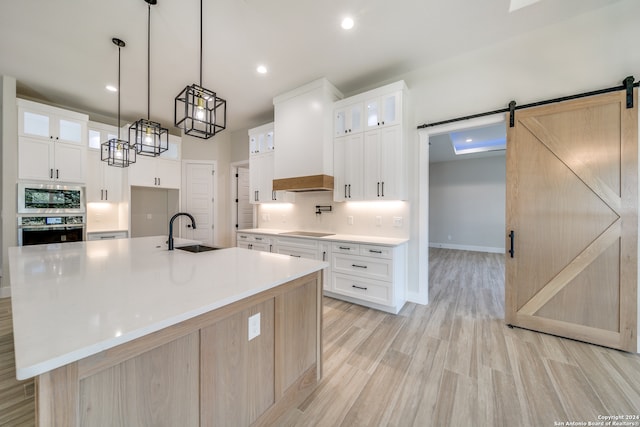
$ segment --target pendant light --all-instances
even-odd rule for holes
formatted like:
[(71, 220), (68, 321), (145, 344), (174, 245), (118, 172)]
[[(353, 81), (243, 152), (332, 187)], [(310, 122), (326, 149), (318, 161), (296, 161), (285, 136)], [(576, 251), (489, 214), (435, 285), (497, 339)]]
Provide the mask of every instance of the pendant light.
[(121, 60), (121, 48), (125, 46), (125, 42), (117, 38), (112, 38), (112, 42), (118, 47), (118, 114), (118, 138), (113, 138), (101, 144), (101, 160), (107, 162), (109, 166), (120, 167), (127, 167), (132, 163), (136, 163), (136, 152), (130, 145), (128, 141), (122, 140), (120, 138), (120, 100)]
[(226, 128), (226, 101), (218, 97), (215, 92), (207, 89), (202, 86), (202, 62), (203, 40), (203, 13), (202, 0), (200, 0), (200, 81), (198, 85), (194, 84), (186, 86), (184, 90), (175, 98), (174, 123), (176, 127), (180, 127), (185, 134), (204, 139), (208, 139)]
[(157, 4), (157, 0), (144, 0), (148, 5), (148, 23), (147, 66), (147, 119), (141, 119), (132, 124), (129, 128), (129, 140), (135, 148), (136, 154), (147, 156), (158, 156), (163, 152), (168, 151), (168, 129), (162, 127), (161, 124), (150, 120), (150, 37), (151, 15), (151, 5)]

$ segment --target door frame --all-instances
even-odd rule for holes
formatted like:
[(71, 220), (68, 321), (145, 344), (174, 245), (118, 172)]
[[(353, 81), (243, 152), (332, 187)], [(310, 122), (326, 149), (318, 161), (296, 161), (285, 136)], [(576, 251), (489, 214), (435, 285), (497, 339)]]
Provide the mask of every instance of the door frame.
[[(214, 171), (212, 179), (213, 191), (212, 211), (213, 219), (212, 223), (213, 225), (213, 244), (215, 245), (219, 244), (221, 238), (220, 234), (222, 225), (217, 221), (221, 216), (218, 211), (220, 203), (217, 202), (218, 189), (217, 172), (218, 170), (217, 165), (217, 161), (213, 160), (184, 160), (183, 158), (181, 166), (181, 188), (180, 201), (181, 209), (186, 208), (186, 200), (187, 176), (186, 172), (188, 164), (198, 164), (211, 165)], [(181, 217), (179, 221), (184, 221)]]
[(449, 132), (503, 123), (506, 127), (507, 114), (503, 113), (496, 114), (422, 129), (419, 130), (419, 164), (418, 197), (418, 220), (415, 224), (417, 231), (417, 247), (412, 247), (412, 252), (417, 254), (417, 262), (412, 264), (417, 265), (417, 270), (410, 276), (417, 277), (418, 291), (407, 290), (410, 300), (421, 304), (428, 304), (429, 300), (429, 213), (429, 137)]

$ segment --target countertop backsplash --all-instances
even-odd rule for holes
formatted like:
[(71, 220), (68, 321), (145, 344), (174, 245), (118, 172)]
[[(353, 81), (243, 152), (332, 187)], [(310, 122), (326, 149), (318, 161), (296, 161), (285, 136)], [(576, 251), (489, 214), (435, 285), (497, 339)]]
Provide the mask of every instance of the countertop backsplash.
[[(400, 238), (409, 238), (409, 215), (410, 207), (408, 202), (400, 201), (360, 202), (334, 202), (332, 192), (310, 192), (306, 193), (296, 193), (295, 203), (261, 204), (258, 210), (258, 220), (257, 227), (287, 230), (326, 231), (342, 234), (365, 235)], [(316, 205), (332, 206), (332, 211), (316, 214)]]

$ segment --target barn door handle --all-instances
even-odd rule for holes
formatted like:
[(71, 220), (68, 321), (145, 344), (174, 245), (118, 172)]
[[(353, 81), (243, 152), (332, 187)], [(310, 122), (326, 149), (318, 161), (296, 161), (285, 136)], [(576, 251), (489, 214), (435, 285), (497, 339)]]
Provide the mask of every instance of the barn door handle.
[(509, 253), (511, 258), (515, 257), (514, 256), (514, 240), (515, 234), (513, 230), (511, 230), (509, 234), (510, 242), (510, 246)]

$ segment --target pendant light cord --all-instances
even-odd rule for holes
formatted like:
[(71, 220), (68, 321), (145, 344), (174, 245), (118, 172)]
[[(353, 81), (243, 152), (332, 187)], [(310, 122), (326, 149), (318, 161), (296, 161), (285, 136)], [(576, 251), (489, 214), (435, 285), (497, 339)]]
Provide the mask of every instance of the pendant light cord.
[(203, 0), (200, 0), (200, 87), (202, 87), (202, 77), (203, 71), (202, 73), (203, 67), (202, 63), (203, 53)]
[(121, 87), (120, 89), (121, 83), (121, 64), (120, 66), (121, 60), (121, 46), (118, 45), (118, 114), (118, 140), (120, 140), (120, 107)]
[(147, 58), (147, 97), (147, 120), (150, 121), (150, 36), (151, 14), (151, 4), (148, 4), (148, 44), (147, 49), (148, 47)]

